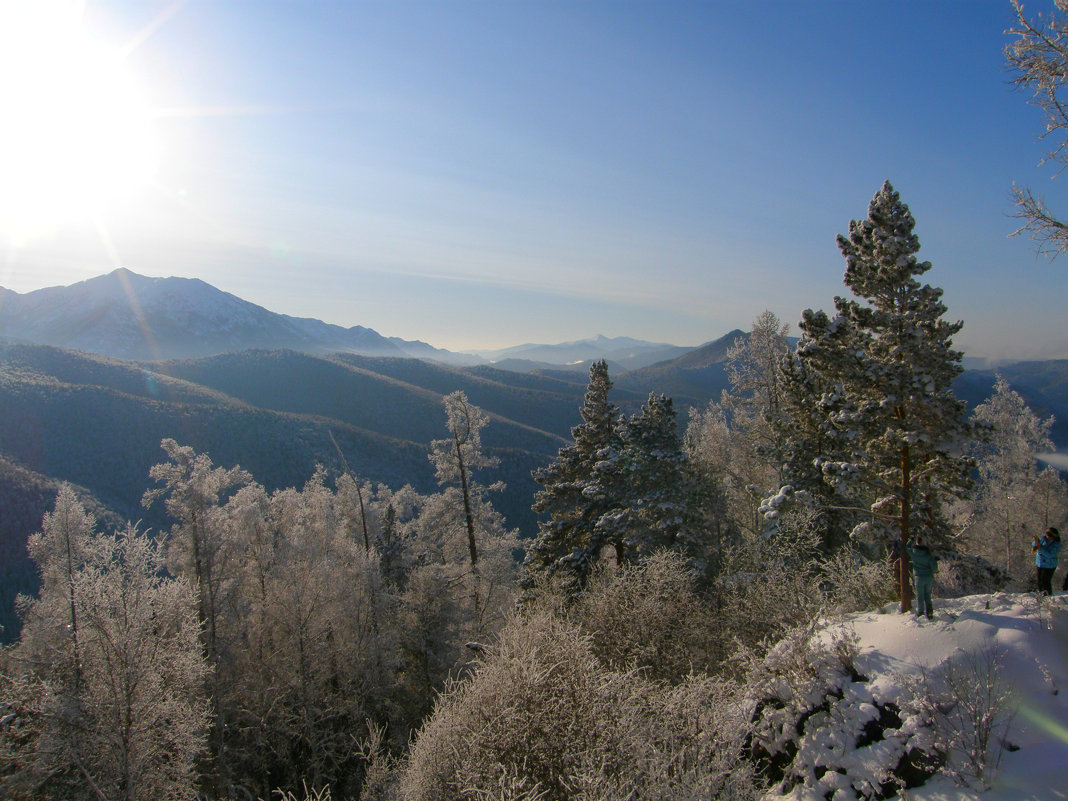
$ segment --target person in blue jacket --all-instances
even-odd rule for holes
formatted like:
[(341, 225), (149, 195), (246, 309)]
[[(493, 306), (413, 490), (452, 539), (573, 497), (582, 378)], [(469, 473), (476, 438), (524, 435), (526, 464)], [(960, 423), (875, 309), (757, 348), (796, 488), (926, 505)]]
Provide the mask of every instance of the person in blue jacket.
[(910, 538), (905, 544), (910, 560), (912, 569), (915, 579), (915, 587), (917, 602), (916, 617), (924, 613), (930, 620), (933, 616), (933, 605), (931, 595), (934, 575), (938, 570), (938, 561), (927, 545), (920, 542), (918, 537), (915, 546)]
[(1061, 541), (1058, 530), (1051, 526), (1046, 531), (1041, 539), (1035, 537), (1032, 542), (1032, 550), (1035, 555), (1037, 580), (1039, 593), (1049, 596), (1053, 594), (1052, 585), (1052, 578), (1058, 564), (1058, 556), (1061, 545)]

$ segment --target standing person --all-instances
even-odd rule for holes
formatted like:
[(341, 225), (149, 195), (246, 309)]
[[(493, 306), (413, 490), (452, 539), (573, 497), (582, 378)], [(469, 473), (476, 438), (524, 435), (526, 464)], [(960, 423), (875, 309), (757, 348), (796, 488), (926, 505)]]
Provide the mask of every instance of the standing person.
[(1035, 537), (1032, 542), (1032, 550), (1035, 555), (1037, 580), (1039, 593), (1049, 596), (1053, 594), (1052, 585), (1052, 578), (1058, 564), (1058, 556), (1061, 545), (1061, 541), (1058, 530), (1051, 526), (1046, 531), (1041, 539)]
[(917, 541), (914, 546), (910, 537), (905, 546), (910, 558), (915, 581), (917, 604), (916, 618), (925, 613), (928, 619), (932, 619), (933, 615), (932, 590), (934, 573), (938, 571), (938, 561), (927, 545)]

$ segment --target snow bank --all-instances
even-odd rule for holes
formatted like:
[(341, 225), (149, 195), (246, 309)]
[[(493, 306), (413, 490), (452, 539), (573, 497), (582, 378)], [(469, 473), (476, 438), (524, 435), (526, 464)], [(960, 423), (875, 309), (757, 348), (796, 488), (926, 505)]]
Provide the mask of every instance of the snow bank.
[[(934, 681), (949, 666), (974, 663), (976, 655), (997, 653), (997, 678), (1012, 690), (1011, 720), (1005, 740), (1008, 745), (988, 791), (982, 792), (960, 786), (944, 775), (935, 775), (922, 786), (904, 791), (902, 798), (911, 801), (1030, 801), (1068, 800), (1068, 594), (1041, 600), (1032, 594), (996, 594), (937, 600), (934, 621), (899, 614), (895, 603), (876, 612), (855, 614), (818, 635), (827, 643), (844, 633), (856, 634), (858, 650), (853, 662), (855, 676), (839, 676), (821, 708), (801, 715), (803, 733), (796, 737), (795, 775), (805, 775), (805, 780), (767, 798), (799, 801), (861, 798), (886, 778), (885, 768), (931, 737), (917, 714), (908, 712), (918, 680)], [(874, 740), (865, 735), (884, 709), (883, 729)]]

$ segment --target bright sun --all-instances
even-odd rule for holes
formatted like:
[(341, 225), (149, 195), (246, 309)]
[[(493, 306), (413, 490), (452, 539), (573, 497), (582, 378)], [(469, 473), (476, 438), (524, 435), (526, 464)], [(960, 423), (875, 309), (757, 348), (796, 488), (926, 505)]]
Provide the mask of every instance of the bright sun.
[(93, 40), (82, 27), (82, 4), (65, 0), (0, 0), (0, 236), (17, 245), (72, 222), (99, 221), (120, 201), (130, 198), (150, 183), (158, 156), (149, 110), (124, 61), (124, 53)]

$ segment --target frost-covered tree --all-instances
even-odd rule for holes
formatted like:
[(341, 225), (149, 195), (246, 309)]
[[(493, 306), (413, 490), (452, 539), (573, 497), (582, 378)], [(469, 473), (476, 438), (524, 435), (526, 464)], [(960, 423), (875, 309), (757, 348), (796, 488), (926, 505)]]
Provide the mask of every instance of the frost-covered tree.
[(65, 484), (60, 488), (52, 511), (44, 515), (41, 531), (31, 535), (27, 542), (27, 551), (39, 567), (41, 574), (41, 588), (37, 600), (22, 599), (21, 604), (25, 624), (21, 642), (24, 653), (35, 652), (34, 659), (50, 664), (53, 672), (68, 671), (75, 690), (81, 683), (81, 655), (76, 577), (84, 564), (95, 533), (95, 518), (87, 513), (70, 486)]
[(77, 581), (82, 617), (84, 679), (78, 719), (70, 721), (80, 769), (106, 798), (141, 799), (185, 799), (197, 785), (197, 759), (205, 747), (208, 716), (204, 687), (209, 669), (201, 654), (197, 616), (190, 587), (182, 580), (163, 577), (159, 546), (150, 538), (131, 527), (118, 535), (97, 537)]
[[(1030, 102), (1042, 110), (1045, 116), (1045, 127), (1041, 137), (1052, 141), (1045, 160), (1063, 165), (1068, 164), (1068, 1), (1055, 0), (1049, 14), (1032, 19), (1028, 17), (1021, 2), (1013, 0), (1018, 24), (1007, 32), (1016, 38), (1004, 48), (1008, 65), (1015, 75), (1013, 84), (1031, 93)], [(1017, 234), (1028, 232), (1036, 242), (1039, 251), (1053, 257), (1068, 249), (1068, 225), (1047, 207), (1042, 198), (1030, 189), (1013, 186), (1017, 207), (1017, 217), (1024, 221)]]
[(767, 424), (778, 416), (782, 393), (780, 366), (783, 359), (790, 351), (787, 334), (790, 327), (769, 310), (765, 310), (754, 320), (749, 336), (736, 342), (728, 349), (725, 365), (730, 386), (729, 405), (733, 414), (738, 420), (736, 426), (747, 431), (756, 447), (768, 446), (775, 436)]
[(176, 520), (168, 541), (168, 564), (175, 573), (189, 578), (197, 594), (198, 610), (204, 626), (205, 649), (210, 658), (215, 658), (219, 596), (227, 554), (221, 528), (212, 517), (219, 505), (231, 491), (251, 482), (252, 476), (239, 468), (215, 468), (208, 454), (197, 454), (192, 447), (179, 445), (175, 440), (167, 438), (160, 443), (170, 461), (157, 464), (150, 469), (150, 476), (163, 486), (145, 492), (142, 503), (147, 507), (163, 496), (166, 511)]
[[(503, 564), (500, 558), (505, 540), (512, 540), (512, 533), (506, 531), (503, 520), (487, 500), (487, 490), (503, 490), (503, 484), (499, 483), (486, 487), (475, 481), (473, 470), (497, 466), (498, 460), (485, 453), (481, 441), (481, 431), (489, 422), (488, 415), (469, 401), (464, 392), (457, 390), (444, 398), (449, 438), (432, 442), (429, 457), (443, 491), (438, 497), (429, 499), (423, 513), (425, 519), (436, 509), (440, 522), (438, 528), (447, 538), (455, 526), (452, 521), (458, 508), (462, 509), (462, 523), (467, 549), (467, 570), (473, 614), (473, 633), (477, 635), (487, 621), (490, 595), (500, 596)], [(495, 558), (485, 565), (488, 547)]]
[(726, 493), (731, 522), (737, 527), (752, 534), (758, 533), (762, 527), (758, 510), (760, 500), (781, 483), (780, 441), (774, 423), (780, 418), (784, 390), (781, 376), (781, 363), (790, 351), (787, 335), (788, 328), (772, 311), (765, 311), (755, 319), (749, 335), (736, 341), (728, 350), (725, 365), (730, 388), (724, 391), (719, 402), (711, 402), (705, 410), (692, 409), (686, 437), (687, 452), (691, 460), (706, 476), (715, 477)]
[(217, 513), (225, 529), (229, 548), (237, 555), (219, 617), (219, 681), (215, 682), (219, 718), (226, 724), (217, 735), (221, 749), (215, 768), (228, 785), (244, 787), (253, 796), (267, 798), (275, 788), (298, 789), (303, 779), (315, 786), (332, 785), (336, 791), (350, 795), (355, 789), (361, 761), (352, 749), (352, 738), (365, 733), (368, 719), (386, 719), (387, 695), (399, 671), (395, 631), (391, 627), (399, 605), (380, 580), (378, 553), (364, 546), (362, 534), (351, 523), (359, 508), (346, 476), (337, 490), (329, 486), (326, 472), (319, 468), (302, 488), (289, 488), (268, 494), (255, 483), (238, 490)]
[[(828, 525), (824, 526), (824, 551), (839, 546), (842, 526), (833, 524), (834, 508), (846, 502), (833, 484), (825, 481), (820, 464), (839, 447), (839, 432), (833, 421), (825, 412), (826, 404), (837, 397), (832, 378), (816, 368), (811, 357), (816, 344), (804, 331), (794, 351), (781, 361), (779, 414), (771, 423), (776, 436), (772, 453), (780, 467), (781, 482), (793, 492), (811, 499), (816, 507), (824, 511)], [(765, 506), (766, 517), (774, 519), (778, 514), (773, 503)]]
[(1009, 574), (1017, 578), (1030, 577), (1033, 562), (1028, 546), (1033, 537), (1042, 533), (1050, 525), (1060, 525), (1066, 501), (1064, 483), (1051, 467), (1041, 472), (1037, 458), (1040, 453), (1054, 450), (1049, 435), (1054, 421), (1052, 417), (1042, 420), (1030, 410), (1022, 397), (1011, 389), (1004, 377), (998, 376), (993, 396), (975, 408), (972, 419), (988, 432), (985, 442), (977, 443), (978, 480), (975, 501), (975, 517), (967, 533), (971, 550), (999, 565)]
[(606, 507), (594, 527), (592, 549), (596, 552), (611, 547), (619, 564), (642, 561), (661, 549), (676, 550), (697, 561), (702, 569), (708, 561), (707, 542), (699, 525), (700, 521), (695, 504), (698, 493), (694, 474), (690, 469), (681, 441), (673, 402), (664, 395), (653, 393), (637, 414), (618, 420), (613, 445), (602, 451), (602, 457), (594, 468), (594, 480), (586, 491), (586, 496), (603, 502)]
[(584, 583), (597, 556), (595, 527), (608, 507), (605, 498), (595, 491), (595, 468), (613, 442), (618, 409), (607, 399), (612, 386), (605, 360), (591, 364), (587, 389), (580, 411), (582, 422), (571, 430), (573, 442), (561, 448), (555, 461), (534, 473), (533, 477), (541, 486), (535, 497), (533, 510), (549, 519), (540, 521), (537, 537), (528, 548), (524, 565), (528, 573), (558, 574), (575, 589)]
[[(914, 534), (939, 541), (948, 533), (941, 511), (943, 502), (968, 490), (970, 461), (961, 455), (970, 439), (970, 427), (964, 415), (964, 404), (953, 393), (952, 382), (961, 372), (961, 353), (952, 348), (952, 338), (964, 324), (945, 321), (942, 291), (918, 280), (932, 265), (916, 257), (920, 246), (913, 216), (888, 181), (871, 200), (867, 219), (852, 221), (847, 236), (838, 236), (838, 245), (846, 260), (845, 282), (856, 299), (835, 298), (836, 317), (807, 309), (800, 325), (803, 335), (797, 349), (798, 377), (823, 392), (809, 399), (810, 411), (796, 422), (799, 428), (819, 431), (822, 451), (813, 457), (810, 446), (792, 453), (785, 473), (819, 470), (822, 480), (854, 499), (854, 506), (867, 512), (873, 532), (892, 531), (902, 544)], [(903, 612), (910, 607), (906, 559), (900, 560), (900, 587)]]
[(444, 440), (436, 440), (431, 443), (430, 461), (434, 465), (436, 478), (441, 485), (457, 484), (461, 491), (469, 557), (472, 570), (477, 570), (478, 551), (474, 511), (472, 471), (479, 468), (492, 467), (498, 465), (498, 460), (485, 454), (482, 448), (480, 432), (488, 423), (488, 416), (481, 410), (470, 403), (463, 391), (456, 391), (443, 399), (446, 410), (447, 426), (450, 437)]
[[(194, 589), (201, 626), (201, 637), (205, 656), (213, 666), (222, 667), (227, 644), (220, 637), (221, 610), (230, 602), (225, 596), (232, 588), (233, 571), (238, 563), (233, 544), (228, 538), (220, 507), (230, 493), (251, 482), (251, 475), (237, 467), (227, 469), (214, 466), (209, 456), (168, 438), (160, 443), (169, 460), (151, 467), (150, 476), (162, 486), (145, 491), (142, 502), (146, 508), (162, 497), (166, 510), (175, 521), (166, 542), (166, 558), (168, 569), (175, 575), (187, 579)], [(228, 676), (226, 670), (218, 669), (211, 674), (212, 686), (209, 694), (215, 713), (211, 749), (217, 761), (222, 760), (226, 708), (224, 700), (228, 692), (220, 683)]]
[[(208, 718), (204, 685), (209, 670), (201, 651), (197, 613), (192, 590), (184, 580), (164, 577), (158, 544), (131, 526), (121, 533), (81, 539), (79, 563), (64, 577), (60, 595), (65, 603), (53, 604), (56, 588), (49, 578), (39, 599), (29, 601), (25, 632), (27, 649), (17, 648), (13, 662), (27, 672), (21, 679), (4, 679), (4, 694), (11, 692), (33, 735), (32, 742), (23, 744), (16, 769), (0, 775), (0, 795), (89, 799), (180, 799), (192, 797), (198, 781), (197, 761), (204, 749)], [(79, 671), (74, 675), (62, 661), (43, 661), (33, 646), (49, 636), (45, 632), (69, 619), (68, 597), (78, 622)], [(41, 538), (46, 546), (35, 550), (44, 560), (42, 571), (50, 577), (56, 561), (52, 531)], [(79, 505), (62, 496), (48, 522), (67, 516), (85, 521)]]

